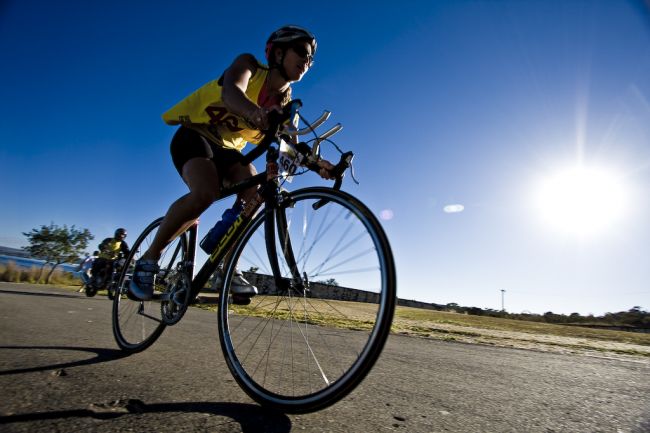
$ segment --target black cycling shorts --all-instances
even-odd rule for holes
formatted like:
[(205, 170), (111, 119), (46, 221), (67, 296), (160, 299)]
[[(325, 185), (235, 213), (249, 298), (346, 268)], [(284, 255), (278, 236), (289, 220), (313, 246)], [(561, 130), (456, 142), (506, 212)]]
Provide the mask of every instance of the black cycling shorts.
[(174, 166), (182, 177), (182, 169), (185, 163), (191, 159), (197, 157), (208, 158), (213, 162), (218, 172), (221, 176), (225, 176), (231, 166), (242, 161), (243, 155), (237, 150), (224, 148), (206, 139), (193, 129), (181, 126), (176, 132), (171, 142), (170, 149)]

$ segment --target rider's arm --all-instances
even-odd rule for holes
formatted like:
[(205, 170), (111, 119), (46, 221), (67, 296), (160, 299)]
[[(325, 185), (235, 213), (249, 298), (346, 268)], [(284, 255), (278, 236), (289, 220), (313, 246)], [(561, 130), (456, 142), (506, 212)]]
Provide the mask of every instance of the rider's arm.
[(122, 241), (120, 247), (122, 253), (124, 257), (127, 257), (130, 251), (128, 246), (126, 242), (124, 241)]
[(100, 252), (103, 252), (108, 243), (109, 241), (110, 243), (111, 238), (106, 238), (97, 246), (100, 248), (98, 248)]
[(260, 116), (262, 109), (245, 94), (249, 81), (257, 70), (258, 66), (257, 60), (250, 54), (242, 54), (236, 58), (230, 67), (225, 71), (224, 75), (222, 91), (222, 99), (225, 106), (229, 112), (247, 119), (253, 125), (263, 130), (266, 125), (260, 123), (266, 120), (266, 116)]

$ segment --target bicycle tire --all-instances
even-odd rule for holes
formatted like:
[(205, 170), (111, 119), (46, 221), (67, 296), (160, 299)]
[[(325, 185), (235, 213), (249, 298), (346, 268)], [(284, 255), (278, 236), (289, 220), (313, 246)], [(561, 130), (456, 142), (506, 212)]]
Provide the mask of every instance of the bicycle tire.
[[(275, 226), (275, 248), (265, 246), (264, 226), (271, 226), (264, 211), (256, 216), (233, 248), (232, 258), (225, 267), (224, 284), (218, 311), (220, 344), (229, 369), (241, 388), (258, 403), (288, 413), (304, 413), (322, 409), (342, 399), (362, 381), (377, 360), (389, 334), (396, 301), (396, 281), (394, 261), (388, 240), (378, 220), (366, 206), (348, 193), (329, 188), (315, 187), (301, 189), (288, 194), (280, 208), (273, 213), (281, 228), (287, 224), (287, 233), (281, 241)], [(248, 307), (233, 305), (230, 284), (238, 264), (252, 267), (244, 275), (257, 286), (260, 292)], [(276, 250), (270, 257), (278, 257), (283, 277), (292, 285), (287, 289), (278, 289), (271, 276), (270, 261), (263, 251)], [(333, 275), (337, 272), (337, 286), (318, 284), (317, 279)], [(308, 290), (294, 277), (299, 271), (311, 282)], [(315, 211), (312, 205), (324, 199), (327, 203)], [(283, 260), (295, 257), (296, 266), (292, 268)], [(339, 301), (335, 298), (356, 296), (356, 300)], [(351, 275), (343, 274), (346, 269)]]
[(96, 288), (92, 286), (86, 285), (85, 288), (85, 295), (88, 297), (93, 297), (97, 294), (97, 290)]
[[(158, 297), (148, 301), (139, 301), (130, 299), (127, 295), (128, 287), (133, 270), (135, 261), (144, 253), (149, 246), (163, 218), (159, 218), (151, 223), (140, 235), (134, 244), (116, 283), (116, 292), (113, 300), (112, 317), (114, 337), (118, 345), (122, 350), (133, 353), (143, 351), (154, 343), (160, 336), (167, 325), (162, 321), (161, 312), (161, 303)], [(166, 269), (175, 269), (177, 262), (187, 258), (187, 242), (186, 235), (182, 234), (163, 251), (159, 263), (161, 272)], [(155, 291), (160, 292), (164, 290), (167, 279), (159, 274), (156, 278)]]

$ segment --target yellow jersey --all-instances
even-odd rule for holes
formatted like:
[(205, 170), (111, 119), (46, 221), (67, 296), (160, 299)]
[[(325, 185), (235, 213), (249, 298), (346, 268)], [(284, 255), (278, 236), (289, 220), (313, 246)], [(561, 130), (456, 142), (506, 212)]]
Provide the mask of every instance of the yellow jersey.
[(125, 242), (112, 238), (106, 238), (99, 246), (100, 252), (98, 257), (109, 260), (116, 260), (119, 256), (120, 251), (126, 256), (129, 252), (128, 247)]
[[(208, 139), (224, 147), (241, 151), (247, 142), (258, 144), (263, 137), (262, 133), (250, 125), (244, 118), (229, 112), (223, 103), (222, 98), (223, 74), (219, 79), (210, 81), (182, 100), (162, 115), (163, 120), (169, 125), (182, 125), (194, 129)], [(267, 94), (265, 83), (269, 72), (268, 67), (256, 61), (258, 66), (256, 72), (250, 79), (245, 93), (251, 100), (259, 105), (268, 107), (279, 102), (269, 100)]]

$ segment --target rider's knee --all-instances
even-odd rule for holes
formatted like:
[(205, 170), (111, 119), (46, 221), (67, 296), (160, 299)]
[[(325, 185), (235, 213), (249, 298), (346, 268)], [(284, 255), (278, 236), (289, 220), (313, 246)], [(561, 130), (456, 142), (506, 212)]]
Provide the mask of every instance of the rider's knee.
[(248, 178), (253, 176), (257, 174), (257, 170), (253, 164), (244, 165), (240, 164), (233, 164), (230, 168), (227, 178), (232, 181), (237, 182)]
[(246, 170), (246, 171), (249, 176), (253, 176), (257, 174), (257, 172), (256, 167), (252, 164), (248, 164), (247, 166), (243, 166), (244, 170)]
[(202, 190), (198, 190), (191, 193), (192, 200), (194, 204), (198, 207), (202, 209), (207, 209), (213, 202), (217, 200), (218, 196), (218, 191), (206, 189)]

